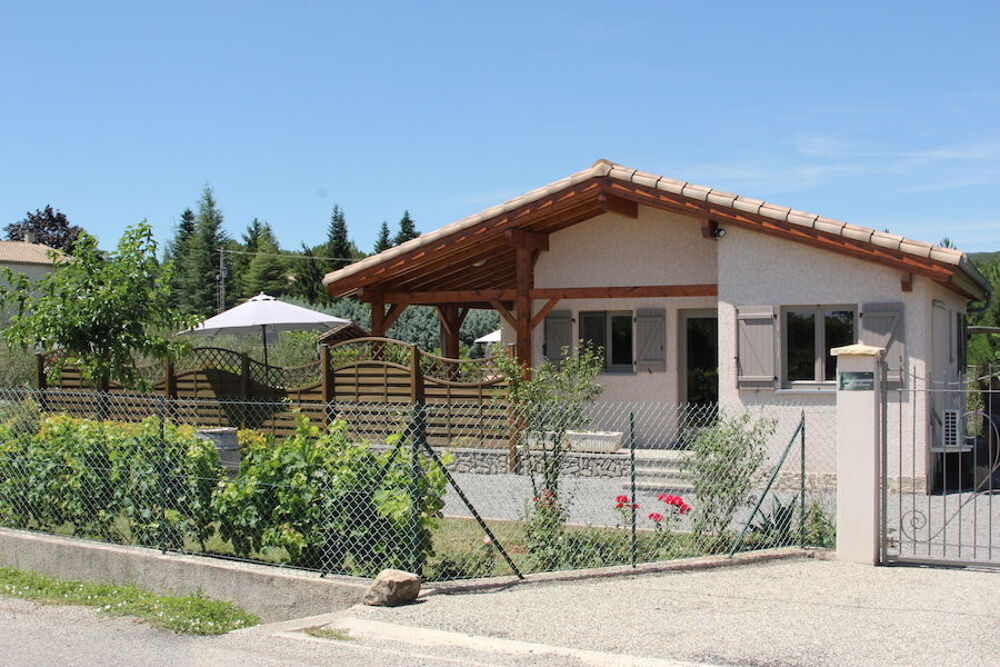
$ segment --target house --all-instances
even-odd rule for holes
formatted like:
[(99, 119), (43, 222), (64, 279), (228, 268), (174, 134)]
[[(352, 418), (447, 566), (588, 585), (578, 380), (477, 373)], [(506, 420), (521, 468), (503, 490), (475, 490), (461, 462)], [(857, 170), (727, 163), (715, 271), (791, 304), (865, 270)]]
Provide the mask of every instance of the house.
[(599, 160), (587, 169), (326, 275), (324, 283), (333, 297), (353, 295), (373, 305), (372, 335), (381, 335), (408, 304), (437, 305), (444, 339), (457, 351), (457, 328), (469, 308), (493, 308), (502, 315), (503, 339), (527, 365), (543, 358), (557, 361), (581, 340), (590, 340), (605, 350), (604, 401), (717, 403), (733, 408), (761, 405), (828, 408), (835, 402), (835, 361), (828, 350), (859, 341), (886, 347), (892, 399), (910, 411), (890, 411), (892, 421), (933, 449), (940, 440), (941, 405), (931, 391), (918, 395), (897, 389), (912, 386), (911, 377), (924, 382), (957, 382), (963, 366), (964, 313), (990, 299), (990, 286), (964, 253)]
[(53, 249), (45, 245), (33, 242), (30, 237), (23, 241), (0, 241), (0, 266), (25, 275), (33, 281), (37, 281), (45, 275), (53, 271), (57, 263), (50, 255)]

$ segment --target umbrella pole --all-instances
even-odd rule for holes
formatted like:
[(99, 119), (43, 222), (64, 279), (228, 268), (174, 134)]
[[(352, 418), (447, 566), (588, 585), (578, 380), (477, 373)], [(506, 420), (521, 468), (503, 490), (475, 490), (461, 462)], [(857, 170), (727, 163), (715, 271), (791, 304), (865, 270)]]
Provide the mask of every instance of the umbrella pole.
[(261, 325), (262, 338), (263, 356), (263, 361), (265, 366), (268, 366), (268, 354), (266, 336), (266, 325)]

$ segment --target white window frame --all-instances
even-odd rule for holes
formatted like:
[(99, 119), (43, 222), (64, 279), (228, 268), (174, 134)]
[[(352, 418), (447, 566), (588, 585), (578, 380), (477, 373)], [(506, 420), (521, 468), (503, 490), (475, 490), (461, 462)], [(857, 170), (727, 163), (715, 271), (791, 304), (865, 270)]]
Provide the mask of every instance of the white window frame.
[[(612, 374), (635, 373), (635, 312), (628, 310), (583, 310), (578, 312), (577, 317), (580, 329), (577, 339), (583, 341), (582, 332), (584, 316), (598, 314), (604, 317), (605, 340), (604, 359), (604, 372)], [(613, 317), (628, 317), (632, 327), (631, 336), (630, 362), (626, 364), (612, 364), (612, 321)]]
[[(826, 380), (824, 374), (827, 352), (825, 337), (825, 313), (829, 311), (851, 311), (853, 318), (852, 322), (854, 338), (858, 339), (859, 325), (859, 306), (855, 304), (823, 304), (819, 305), (794, 305), (782, 306), (779, 311), (779, 323), (781, 331), (781, 387), (786, 389), (816, 387), (829, 387), (835, 385), (835, 380)], [(814, 315), (814, 375), (812, 380), (789, 380), (788, 375), (788, 335), (787, 316), (789, 312), (810, 313)]]

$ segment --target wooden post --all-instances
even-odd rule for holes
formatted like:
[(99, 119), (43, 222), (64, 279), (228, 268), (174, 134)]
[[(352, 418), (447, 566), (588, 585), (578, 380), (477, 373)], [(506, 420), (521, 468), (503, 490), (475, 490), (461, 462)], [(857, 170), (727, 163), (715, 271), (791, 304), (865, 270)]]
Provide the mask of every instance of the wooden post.
[(320, 366), (321, 386), (321, 390), (324, 403), (324, 421), (327, 426), (332, 420), (334, 411), (333, 406), (335, 399), (335, 377), (331, 369), (330, 354), (330, 348), (326, 345), (321, 345), (319, 362)]
[(177, 396), (177, 391), (175, 371), (173, 361), (168, 357), (164, 362), (164, 394), (167, 399), (175, 399)]
[(36, 382), (38, 390), (43, 390), (47, 388), (47, 382), (45, 366), (45, 356), (42, 353), (36, 354)]
[[(371, 306), (371, 334), (375, 337), (384, 337), (386, 328), (385, 325), (385, 318), (384, 301), (381, 294), (376, 292), (372, 295)], [(380, 343), (372, 343), (371, 356), (372, 359), (382, 361), (384, 354), (383, 345)]]
[[(460, 344), (459, 333), (461, 325), (469, 309), (460, 309), (454, 304), (446, 304), (437, 307), (439, 319), (442, 356), (448, 359), (458, 359), (460, 355)], [(448, 363), (447, 366), (449, 379), (455, 381), (459, 380), (460, 372), (459, 363)]]
[(517, 291), (515, 303), (516, 329), (516, 354), (521, 363), (525, 368), (525, 373), (530, 376), (532, 363), (531, 319), (532, 319), (530, 291), (533, 287), (533, 250), (525, 244), (516, 246), (516, 279)]
[(240, 395), (243, 400), (246, 400), (250, 398), (250, 359), (248, 353), (242, 353), (240, 356), (241, 363), (240, 384)]

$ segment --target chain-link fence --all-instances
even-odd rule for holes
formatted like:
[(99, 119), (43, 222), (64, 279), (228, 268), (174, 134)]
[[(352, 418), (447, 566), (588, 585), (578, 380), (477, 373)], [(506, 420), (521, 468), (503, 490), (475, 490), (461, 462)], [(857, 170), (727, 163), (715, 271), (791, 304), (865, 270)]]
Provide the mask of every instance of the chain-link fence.
[(441, 404), (240, 402), (89, 392), (0, 390), (0, 526), (367, 577), (389, 566), (416, 571), (431, 581), (641, 563), (683, 557), (800, 544), (831, 546), (833, 539), (835, 449), (833, 407), (762, 406), (744, 407), (613, 403), (508, 405), (497, 403)]

